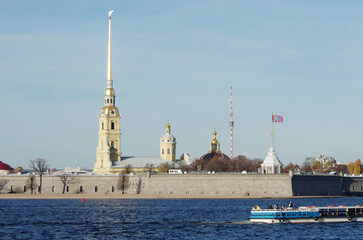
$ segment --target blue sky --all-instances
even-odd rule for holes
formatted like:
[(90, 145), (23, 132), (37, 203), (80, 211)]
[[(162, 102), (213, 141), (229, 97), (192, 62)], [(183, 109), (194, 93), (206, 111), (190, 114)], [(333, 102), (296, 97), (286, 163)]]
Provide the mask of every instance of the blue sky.
[(159, 156), (159, 138), (163, 135), (166, 121), (170, 120), (173, 135), (177, 138), (177, 156), (187, 151), (193, 159), (207, 152), (215, 125), (223, 152), (229, 152), (229, 86), (233, 84), (235, 125), (234, 132), (234, 152), (252, 158), (264, 158), (268, 150), (271, 112), (282, 115), (285, 123), (276, 124), (275, 147), (281, 162), (285, 164), (292, 162), (301, 164), (306, 157), (321, 154), (335, 157), (337, 161), (348, 162), (362, 157), (363, 113), (362, 109), (363, 43), (363, 2), (359, 1), (30, 1), (0, 1), (0, 93), (0, 160), (14, 166), (28, 167), (29, 159), (44, 156), (52, 167), (76, 166), (93, 168), (98, 136), (98, 115), (103, 104), (103, 96), (106, 85), (108, 10), (115, 9), (112, 20), (113, 75), (117, 106), (123, 116), (121, 123), (122, 133), (121, 148), (124, 156)]

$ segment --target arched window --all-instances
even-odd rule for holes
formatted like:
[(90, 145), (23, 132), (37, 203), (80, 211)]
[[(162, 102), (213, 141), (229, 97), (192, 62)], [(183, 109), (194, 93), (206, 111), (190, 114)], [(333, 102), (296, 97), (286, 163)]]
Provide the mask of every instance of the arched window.
[(109, 103), (109, 99), (107, 99), (107, 103)]
[(83, 191), (83, 187), (81, 185), (79, 190), (81, 194)]
[(24, 192), (26, 192), (27, 188), (28, 187), (24, 186)]
[(104, 130), (104, 123), (102, 121), (102, 130)]
[(111, 122), (111, 129), (115, 129), (115, 125), (114, 122)]
[(68, 194), (69, 190), (69, 186), (66, 187), (66, 191)]
[(55, 186), (52, 186), (52, 192), (55, 192)]
[(115, 188), (113, 185), (111, 191), (114, 192)]
[(98, 190), (98, 187), (96, 185), (95, 187), (95, 192), (99, 191)]
[(164, 154), (164, 149), (162, 149), (162, 154)]
[(167, 149), (167, 154), (170, 154), (170, 148)]

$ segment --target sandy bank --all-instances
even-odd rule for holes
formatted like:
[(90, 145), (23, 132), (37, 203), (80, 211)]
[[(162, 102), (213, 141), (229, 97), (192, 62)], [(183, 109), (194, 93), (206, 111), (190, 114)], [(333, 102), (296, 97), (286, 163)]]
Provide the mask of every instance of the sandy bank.
[[(83, 199), (81, 198), (90, 199), (272, 199), (269, 197), (256, 197), (250, 196), (228, 195), (164, 195), (132, 194), (38, 194), (34, 195), (26, 194), (0, 194), (0, 199)], [(288, 196), (275, 198), (273, 199), (279, 199), (302, 198), (325, 198), (344, 197), (348, 196), (293, 196), (295, 197)]]

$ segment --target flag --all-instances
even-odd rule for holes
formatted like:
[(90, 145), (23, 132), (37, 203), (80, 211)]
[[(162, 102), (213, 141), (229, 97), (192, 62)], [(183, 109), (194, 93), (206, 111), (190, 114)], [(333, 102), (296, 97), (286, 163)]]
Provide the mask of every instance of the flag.
[(280, 122), (278, 123), (283, 122), (283, 117), (278, 115), (272, 115), (272, 121), (275, 122)]

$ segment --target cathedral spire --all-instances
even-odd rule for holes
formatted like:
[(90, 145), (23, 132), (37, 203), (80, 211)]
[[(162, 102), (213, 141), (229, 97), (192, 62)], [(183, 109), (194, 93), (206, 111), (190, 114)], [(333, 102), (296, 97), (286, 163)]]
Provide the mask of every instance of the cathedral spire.
[(107, 88), (113, 88), (112, 75), (112, 63), (111, 46), (111, 16), (114, 11), (115, 10), (110, 10), (108, 14), (109, 18), (109, 24), (108, 41), (108, 57), (107, 74)]

